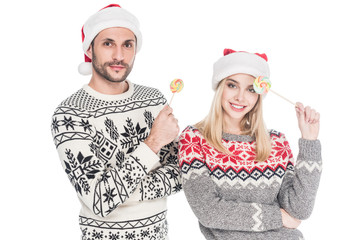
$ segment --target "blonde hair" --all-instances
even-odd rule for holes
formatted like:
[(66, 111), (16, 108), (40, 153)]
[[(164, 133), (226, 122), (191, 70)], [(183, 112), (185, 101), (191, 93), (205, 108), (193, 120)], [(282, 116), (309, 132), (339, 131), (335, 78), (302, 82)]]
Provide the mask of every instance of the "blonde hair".
[[(262, 106), (262, 95), (259, 95), (257, 102), (251, 111), (244, 116), (240, 123), (240, 128), (243, 134), (248, 135), (254, 137), (256, 141), (255, 149), (256, 155), (256, 161), (263, 161), (267, 160), (270, 154), (271, 150), (271, 144), (269, 134), (267, 130), (263, 119)], [(223, 125), (223, 110), (221, 104), (221, 100), (225, 84), (225, 80), (222, 80), (217, 86), (215, 94), (209, 113), (202, 121), (198, 122), (195, 126), (202, 134), (206, 140), (208, 142), (217, 150), (227, 154), (231, 154), (228, 149), (226, 149), (222, 143)]]

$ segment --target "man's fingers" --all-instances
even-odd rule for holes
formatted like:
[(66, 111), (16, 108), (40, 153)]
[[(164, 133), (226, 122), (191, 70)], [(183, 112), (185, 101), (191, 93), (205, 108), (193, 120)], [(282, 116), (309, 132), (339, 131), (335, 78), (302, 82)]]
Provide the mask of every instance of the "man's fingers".
[(173, 110), (169, 105), (165, 105), (163, 109), (160, 111), (162, 112), (166, 115), (168, 115), (172, 114)]

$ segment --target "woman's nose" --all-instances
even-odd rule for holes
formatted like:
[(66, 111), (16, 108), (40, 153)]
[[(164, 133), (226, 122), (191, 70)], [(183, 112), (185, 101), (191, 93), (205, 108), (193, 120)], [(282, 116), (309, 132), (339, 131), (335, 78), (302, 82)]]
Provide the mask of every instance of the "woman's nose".
[(245, 92), (243, 90), (239, 89), (236, 93), (235, 98), (236, 100), (241, 101), (244, 99)]

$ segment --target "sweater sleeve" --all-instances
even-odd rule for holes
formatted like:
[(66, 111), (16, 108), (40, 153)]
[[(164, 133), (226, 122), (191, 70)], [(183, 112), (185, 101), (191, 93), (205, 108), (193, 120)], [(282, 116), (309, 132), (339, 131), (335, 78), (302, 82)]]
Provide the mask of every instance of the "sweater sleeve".
[(299, 139), (299, 153), (295, 167), (293, 167), (294, 162), (291, 155), (281, 188), (278, 195), (278, 199), (280, 206), (292, 216), (298, 219), (305, 219), (309, 217), (313, 209), (322, 170), (321, 147), (319, 140), (311, 140)]
[(140, 189), (140, 194), (139, 201), (147, 200), (151, 200), (166, 197), (179, 192), (182, 188), (181, 176), (179, 166), (177, 154), (178, 150), (178, 142), (179, 141), (175, 140), (168, 144), (161, 149), (159, 154), (161, 166), (154, 170), (144, 177), (140, 184), (139, 191)]
[[(133, 152), (125, 156), (124, 152), (115, 150), (117, 146), (108, 141), (101, 132), (96, 130), (92, 121), (92, 117), (87, 112), (70, 108), (61, 107), (57, 109), (53, 115), (52, 124), (52, 135), (63, 167), (76, 191), (79, 198), (94, 214), (99, 216), (104, 217), (111, 213), (117, 207), (125, 202), (135, 190), (139, 184), (160, 159), (145, 143), (141, 142)], [(117, 163), (115, 167), (110, 165), (107, 161), (114, 159)]]
[(194, 133), (192, 129), (188, 127), (183, 132), (180, 137), (179, 144), (179, 157), (180, 165), (183, 177), (183, 186), (186, 197), (194, 213), (202, 225), (209, 228), (213, 228), (226, 230), (260, 232), (283, 227), (280, 209), (278, 205), (270, 205), (251, 202), (242, 202), (234, 200), (228, 200), (222, 197), (220, 189), (211, 178), (210, 173), (206, 166), (204, 154), (201, 149), (201, 144), (200, 142), (204, 140)]

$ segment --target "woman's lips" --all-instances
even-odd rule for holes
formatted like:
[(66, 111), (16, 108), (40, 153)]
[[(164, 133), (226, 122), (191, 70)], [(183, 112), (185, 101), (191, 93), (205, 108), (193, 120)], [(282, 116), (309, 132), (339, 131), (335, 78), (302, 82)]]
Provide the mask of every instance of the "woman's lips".
[(247, 107), (244, 105), (239, 105), (231, 103), (230, 104), (231, 109), (237, 112), (241, 112), (245, 110), (244, 109)]

